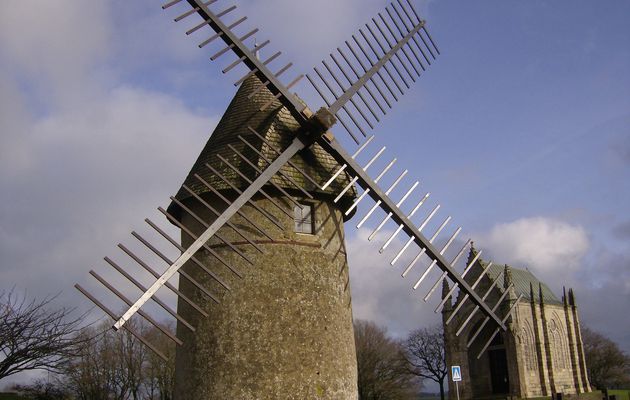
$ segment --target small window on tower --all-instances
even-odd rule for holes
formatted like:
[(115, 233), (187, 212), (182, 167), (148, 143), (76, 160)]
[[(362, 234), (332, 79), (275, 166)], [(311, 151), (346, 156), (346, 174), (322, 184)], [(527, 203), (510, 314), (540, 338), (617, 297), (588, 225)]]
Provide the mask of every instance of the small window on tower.
[(312, 208), (311, 204), (301, 204), (301, 209), (297, 204), (294, 208), (295, 233), (314, 234), (314, 228)]

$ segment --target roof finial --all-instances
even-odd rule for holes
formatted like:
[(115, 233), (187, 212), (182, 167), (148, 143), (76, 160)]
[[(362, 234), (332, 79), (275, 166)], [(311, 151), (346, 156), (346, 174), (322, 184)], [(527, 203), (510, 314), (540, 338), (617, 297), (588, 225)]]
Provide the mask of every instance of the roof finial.
[[(443, 279), (442, 284), (442, 299), (443, 299), (449, 294), (450, 290), (449, 284), (447, 279)], [(452, 301), (450, 298), (445, 304), (443, 310), (444, 311), (450, 310), (452, 307)]]
[(512, 285), (513, 283), (513, 278), (511, 268), (506, 263), (504, 266), (504, 288), (506, 289)]
[[(468, 256), (467, 265), (470, 265), (476, 257), (477, 259), (479, 253), (475, 247), (474, 248), (474, 243), (471, 239), (470, 246), (470, 250)], [(480, 260), (481, 259), (477, 260), (480, 261)]]
[(568, 300), (566, 291), (566, 287), (564, 286), (563, 286), (563, 290), (562, 301), (564, 306), (567, 307), (568, 305)]

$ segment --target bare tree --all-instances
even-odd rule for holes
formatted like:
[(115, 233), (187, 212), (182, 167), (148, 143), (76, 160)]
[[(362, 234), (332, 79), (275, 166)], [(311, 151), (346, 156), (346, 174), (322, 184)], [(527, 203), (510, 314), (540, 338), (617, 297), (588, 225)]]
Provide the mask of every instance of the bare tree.
[(29, 385), (15, 385), (11, 388), (25, 398), (35, 400), (70, 400), (72, 397), (68, 390), (56, 380), (50, 381), (38, 380)]
[(0, 353), (3, 357), (0, 361), (0, 379), (28, 370), (44, 370), (52, 372), (62, 371), (65, 361), (74, 354), (78, 344), (75, 339), (76, 334), (79, 330), (83, 316), (71, 318), (72, 310), (65, 308), (54, 310), (48, 309), (56, 296), (46, 298), (40, 301), (36, 300), (27, 300), (26, 295), (17, 295), (14, 290), (0, 293)]
[(355, 342), (357, 354), (358, 378), (359, 400), (399, 400), (415, 398), (420, 388), (420, 381), (408, 372), (400, 343), (387, 336), (386, 330), (372, 322), (359, 320), (354, 322)]
[(126, 384), (121, 373), (117, 368), (118, 364), (115, 359), (113, 342), (115, 338), (109, 333), (110, 327), (104, 324), (97, 327), (86, 328), (76, 337), (82, 339), (86, 344), (76, 356), (68, 364), (63, 381), (79, 400), (94, 400), (123, 399), (126, 394)]
[(592, 385), (601, 390), (609, 388), (620, 388), (630, 385), (630, 357), (621, 350), (615, 343), (605, 336), (584, 326), (581, 330), (589, 379)]
[[(145, 379), (143, 383), (147, 400), (171, 400), (173, 395), (175, 370), (175, 344), (169, 339), (159, 332), (156, 328), (153, 327), (146, 332), (147, 338), (169, 359), (165, 363), (161, 358), (151, 351), (148, 352), (145, 364)], [(173, 326), (169, 327), (173, 330)]]
[(445, 349), (443, 328), (439, 325), (433, 326), (435, 327), (418, 329), (410, 333), (407, 339), (404, 343), (405, 354), (410, 372), (420, 377), (432, 380), (438, 383), (440, 387), (440, 395), (442, 400), (445, 400), (445, 395), (444, 384), (447, 377), (447, 369), (445, 357)]
[[(148, 350), (144, 348), (141, 343), (125, 330), (114, 332), (107, 321), (95, 328), (87, 327), (76, 337), (86, 344), (77, 355), (68, 362), (63, 382), (75, 395), (78, 400), (114, 400), (141, 399), (142, 384), (144, 380), (144, 364)], [(131, 319), (130, 323), (136, 331), (143, 329), (137, 321)]]
[(138, 320), (133, 319), (128, 322), (133, 329), (149, 339), (161, 352), (169, 357), (169, 361), (165, 362), (125, 330), (114, 332), (107, 321), (96, 328), (86, 328), (79, 334), (87, 345), (68, 363), (66, 371), (60, 382), (71, 391), (78, 400), (168, 400), (172, 399), (172, 393), (174, 370), (174, 344), (155, 328), (142, 323)]

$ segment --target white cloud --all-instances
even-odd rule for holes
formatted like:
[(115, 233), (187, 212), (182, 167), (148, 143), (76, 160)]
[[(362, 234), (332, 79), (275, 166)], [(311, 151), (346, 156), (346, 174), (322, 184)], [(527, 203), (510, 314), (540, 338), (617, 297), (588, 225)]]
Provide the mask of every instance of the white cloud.
[[(618, 320), (616, 324), (610, 324), (610, 315), (623, 315), (630, 299), (630, 275), (628, 267), (629, 259), (627, 255), (616, 252), (604, 244), (592, 243), (583, 227), (552, 218), (535, 217), (518, 219), (512, 222), (495, 225), (490, 231), (475, 235), (477, 247), (483, 248), (493, 261), (521, 268), (526, 267), (550, 287), (557, 295), (561, 294), (562, 286), (572, 287), (576, 293), (582, 324), (600, 331), (619, 343), (627, 351), (629, 345), (627, 333), (630, 327), (630, 320), (624, 319)], [(603, 313), (602, 309), (610, 312)]]
[[(290, 60), (295, 62), (306, 72), (338, 46), (342, 46), (345, 39), (351, 41), (351, 34), (358, 34), (358, 29), (373, 18), (378, 18), (377, 13), (383, 13), (386, 17), (385, 8), (390, 2), (382, 0), (322, 0), (314, 2), (287, 0), (268, 0), (263, 2), (250, 0), (241, 2), (243, 7), (242, 13), (249, 16), (255, 25), (261, 28), (262, 41), (268, 38), (273, 39), (274, 49), (286, 51)], [(426, 15), (427, 1), (411, 1), (422, 15)]]
[(2, 2), (0, 14), (0, 57), (13, 68), (17, 78), (26, 78), (30, 85), (37, 84), (40, 95), (45, 98), (53, 96), (70, 97), (91, 81), (90, 77), (86, 75), (100, 62), (106, 59), (110, 51), (109, 40), (111, 32), (109, 8), (105, 2), (97, 2), (87, 6), (81, 0), (39, 1), (24, 2), (16, 0)]
[(15, 81), (11, 77), (11, 76), (0, 68), (0, 129), (2, 129), (0, 136), (0, 166), (3, 170), (8, 167), (15, 168), (26, 168), (29, 163), (28, 152), (29, 154), (27, 134), (31, 116), (27, 109), (24, 97)]
[(278, 21), (274, 24), (264, 24), (261, 28), (264, 33), (271, 36), (292, 54), (303, 55), (310, 58), (314, 57), (321, 58), (335, 47), (342, 44), (340, 38), (347, 39), (361, 25), (366, 22), (384, 7), (386, 3), (380, 0), (348, 0), (344, 1), (324, 0), (314, 3), (286, 0), (271, 0), (263, 2), (257, 2), (249, 1), (244, 3), (245, 13), (257, 21)]
[(422, 299), (436, 280), (438, 272), (436, 267), (416, 291), (411, 288), (428, 264), (427, 259), (419, 261), (412, 271), (404, 280), (400, 274), (418, 252), (416, 246), (411, 246), (393, 268), (389, 263), (403, 246), (407, 238), (402, 234), (380, 255), (379, 250), (392, 231), (383, 231), (371, 242), (366, 239), (371, 232), (362, 228), (356, 235), (348, 236), (347, 245), (354, 318), (374, 321), (380, 325), (388, 327), (389, 333), (399, 337), (405, 337), (411, 330), (439, 323), (441, 315), (433, 312), (440, 294), (441, 286), (426, 304)]
[[(68, 280), (80, 280), (87, 269), (104, 255), (112, 252), (116, 241), (126, 238), (132, 226), (141, 224), (143, 217), (151, 215), (156, 222), (163, 219), (154, 216), (156, 206), (168, 204), (168, 194), (174, 194), (216, 122), (215, 118), (191, 113), (178, 101), (164, 94), (149, 92), (129, 87), (121, 87), (108, 93), (97, 103), (88, 104), (72, 113), (55, 114), (42, 120), (31, 120), (25, 131), (26, 135), (17, 140), (15, 136), (3, 136), (3, 154), (20, 153), (21, 163), (12, 163), (11, 157), (2, 157), (0, 177), (2, 184), (2, 263), (5, 272), (3, 281), (23, 287), (37, 288), (36, 292), (47, 293), (70, 287)], [(36, 242), (38, 251), (32, 250)]]
[(495, 225), (489, 232), (476, 235), (478, 246), (487, 250), (493, 257), (493, 261), (500, 263), (505, 263), (518, 267), (527, 267), (558, 291), (560, 285), (572, 283), (590, 246), (588, 235), (583, 227), (570, 224), (560, 220), (542, 217), (521, 218), (512, 222)]
[[(142, 88), (133, 81), (122, 79), (130, 75), (130, 67), (152, 62), (144, 57), (150, 50), (135, 55), (136, 42), (120, 40), (110, 13), (111, 3), (91, 4), (88, 8), (81, 1), (20, 2), (2, 3), (0, 15), (0, 188), (0, 267), (3, 277), (0, 290), (14, 286), (36, 297), (64, 291), (59, 303), (84, 307), (89, 304), (72, 289), (73, 282), (86, 282), (88, 269), (102, 267), (100, 257), (114, 253), (116, 240), (126, 242), (132, 227), (141, 231), (144, 217), (149, 216), (155, 223), (164, 221), (154, 207), (168, 205), (168, 196), (175, 193), (216, 123), (217, 118), (205, 111), (192, 111), (179, 97), (162, 91)], [(147, 34), (149, 22), (139, 21)]]

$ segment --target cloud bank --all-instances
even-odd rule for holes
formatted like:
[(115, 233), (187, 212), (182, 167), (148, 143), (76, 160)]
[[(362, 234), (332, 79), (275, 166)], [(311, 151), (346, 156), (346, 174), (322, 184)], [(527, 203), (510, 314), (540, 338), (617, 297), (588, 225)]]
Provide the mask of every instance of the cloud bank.
[(82, 2), (68, 0), (61, 2), (38, 2), (35, 13), (33, 3), (15, 2), (3, 4), (0, 15), (0, 169), (0, 260), (3, 277), (0, 290), (15, 286), (37, 296), (65, 291), (59, 301), (71, 305), (85, 303), (72, 288), (72, 283), (86, 278), (86, 273), (102, 256), (111, 252), (115, 244), (112, 240), (127, 237), (132, 226), (141, 224), (144, 217), (156, 214), (155, 206), (168, 204), (168, 195), (176, 192), (190, 165), (216, 123), (217, 116), (189, 107), (178, 97), (161, 90), (139, 85), (137, 80), (126, 79), (126, 74), (152, 62), (141, 58), (119, 58), (121, 54), (133, 54), (137, 47), (134, 40), (121, 40), (116, 26), (120, 23), (112, 11), (113, 3), (100, 3), (86, 7)]
[(522, 218), (512, 222), (496, 224), (489, 232), (476, 235), (479, 247), (487, 248), (496, 263), (505, 263), (518, 267), (527, 267), (542, 279), (548, 280), (552, 287), (557, 290), (564, 280), (570, 280), (566, 284), (574, 283), (572, 275), (581, 267), (583, 259), (589, 249), (590, 243), (587, 233), (583, 227), (552, 218), (535, 217), (531, 218)]

